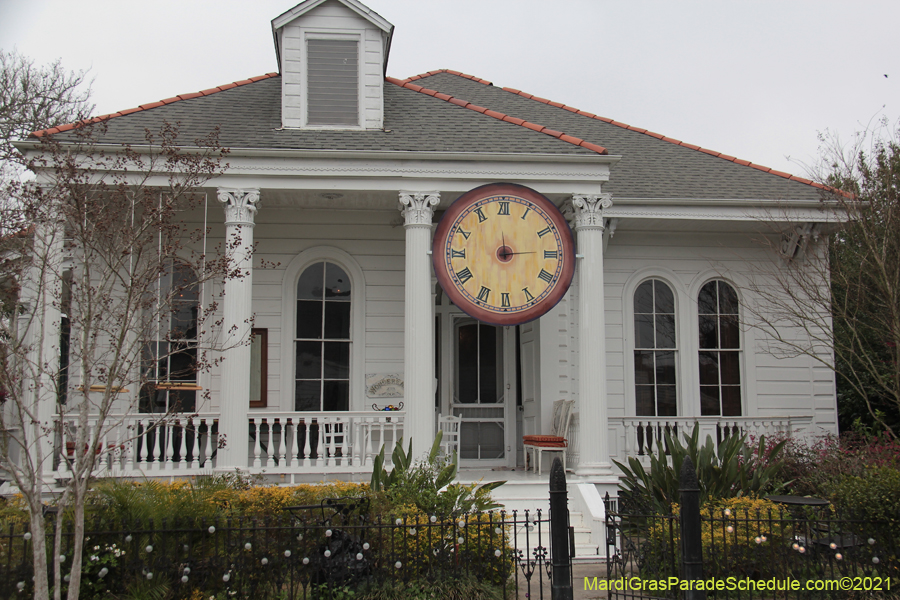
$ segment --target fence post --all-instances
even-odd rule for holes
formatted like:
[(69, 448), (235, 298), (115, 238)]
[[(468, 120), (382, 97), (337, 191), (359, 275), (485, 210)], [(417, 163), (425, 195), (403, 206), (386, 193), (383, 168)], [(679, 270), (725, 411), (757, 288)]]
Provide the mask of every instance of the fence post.
[(569, 554), (569, 524), (567, 502), (567, 489), (565, 471), (560, 458), (554, 458), (550, 473), (550, 522), (552, 577), (551, 600), (573, 600), (572, 571), (571, 558)]
[[(692, 582), (703, 580), (702, 543), (702, 527), (700, 513), (700, 492), (695, 468), (690, 457), (685, 457), (680, 474), (680, 500), (681, 504), (680, 513), (682, 564), (682, 579)], [(706, 600), (705, 590), (698, 590), (690, 589), (685, 592), (684, 600)]]

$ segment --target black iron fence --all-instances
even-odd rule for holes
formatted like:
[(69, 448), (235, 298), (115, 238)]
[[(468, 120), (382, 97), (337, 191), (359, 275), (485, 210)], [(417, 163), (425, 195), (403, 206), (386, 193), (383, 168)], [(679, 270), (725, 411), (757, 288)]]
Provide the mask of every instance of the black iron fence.
[[(588, 582), (598, 588), (608, 588), (610, 598), (803, 598), (900, 597), (900, 511), (894, 519), (875, 519), (826, 506), (812, 507), (776, 505), (749, 499), (734, 500), (701, 509), (696, 523), (688, 523), (682, 507), (673, 515), (637, 514), (607, 497), (607, 581)], [(701, 553), (701, 570), (692, 572), (690, 557), (692, 549)], [(691, 528), (697, 543), (691, 543)]]
[[(344, 499), (313, 506), (293, 507), (289, 514), (256, 518), (248, 517), (210, 520), (173, 517), (159, 522), (129, 522), (89, 521), (84, 545), (81, 598), (120, 596), (158, 587), (174, 598), (225, 598), (282, 599), (333, 598), (354, 597), (394, 597), (391, 590), (417, 589), (421, 592), (453, 586), (469, 586), (475, 591), (490, 588), (506, 597), (544, 598), (551, 573), (549, 519), (540, 512), (488, 512), (448, 520), (419, 514), (385, 521), (370, 519), (360, 501)], [(0, 537), (0, 598), (28, 598), (33, 593), (32, 538), (25, 525), (8, 525)], [(65, 525), (61, 560), (65, 574), (72, 560), (72, 531)], [(53, 524), (50, 520), (47, 541), (52, 546)]]

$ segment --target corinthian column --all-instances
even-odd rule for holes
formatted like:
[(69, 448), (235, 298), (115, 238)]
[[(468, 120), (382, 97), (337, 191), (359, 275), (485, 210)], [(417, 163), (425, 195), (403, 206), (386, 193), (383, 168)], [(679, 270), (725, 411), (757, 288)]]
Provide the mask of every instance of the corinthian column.
[(225, 446), (218, 451), (217, 468), (225, 470), (248, 467), (248, 417), (250, 382), (251, 349), (249, 339), (252, 322), (252, 255), (254, 220), (259, 196), (259, 189), (238, 189), (218, 188), (218, 199), (224, 206), (226, 231), (226, 251), (232, 272), (241, 275), (225, 279), (223, 294), (223, 332), (224, 362), (222, 368), (222, 383), (219, 433), (225, 435)]
[(405, 220), (406, 246), (405, 271), (405, 323), (404, 356), (405, 436), (407, 440), (412, 439), (414, 457), (419, 458), (428, 452), (434, 437), (434, 322), (431, 283), (432, 268), (430, 255), (433, 208), (441, 200), (438, 192), (419, 193), (399, 192), (400, 210)]
[(612, 206), (610, 194), (595, 195), (574, 195), (571, 202), (574, 207), (578, 250), (582, 257), (579, 264), (579, 341), (580, 361), (579, 366), (580, 460), (575, 474), (593, 476), (608, 476), (613, 474), (609, 457), (608, 396), (607, 391), (603, 243), (604, 220), (603, 210)]

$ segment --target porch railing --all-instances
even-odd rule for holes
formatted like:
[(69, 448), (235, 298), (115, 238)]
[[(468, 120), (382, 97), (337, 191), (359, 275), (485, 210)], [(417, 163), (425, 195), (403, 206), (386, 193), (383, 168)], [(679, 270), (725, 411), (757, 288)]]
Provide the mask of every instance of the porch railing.
[(616, 443), (614, 458), (621, 461), (632, 455), (644, 463), (649, 463), (649, 456), (657, 452), (667, 432), (680, 438), (692, 432), (695, 425), (699, 426), (699, 438), (702, 444), (708, 435), (718, 444), (732, 435), (744, 435), (757, 439), (762, 435), (786, 437), (806, 432), (812, 421), (812, 416), (789, 416), (785, 417), (642, 417), (610, 418), (610, 433), (614, 435)]
[(389, 465), (394, 443), (404, 435), (404, 413), (377, 413), (361, 411), (357, 412), (267, 413), (254, 414), (250, 419), (250, 453), (248, 466), (258, 469), (277, 468), (279, 472), (319, 470), (332, 472), (349, 471), (362, 471), (371, 466), (382, 445), (386, 445), (385, 460)]
[[(216, 468), (231, 469), (236, 467), (254, 472), (298, 473), (317, 472), (367, 472), (383, 443), (387, 448), (384, 459), (389, 466), (394, 443), (404, 435), (404, 413), (377, 413), (361, 411), (352, 412), (276, 413), (250, 413), (247, 418), (249, 438), (246, 458), (238, 465), (222, 465), (216, 457), (222, 440), (219, 415), (208, 413), (188, 415), (108, 415), (94, 451), (96, 458), (94, 473), (101, 476), (190, 475), (210, 472)], [(79, 423), (78, 415), (57, 416), (57, 452), (54, 468), (58, 478), (69, 478), (75, 465)], [(88, 420), (89, 440), (95, 438), (99, 424), (98, 416), (90, 416)]]

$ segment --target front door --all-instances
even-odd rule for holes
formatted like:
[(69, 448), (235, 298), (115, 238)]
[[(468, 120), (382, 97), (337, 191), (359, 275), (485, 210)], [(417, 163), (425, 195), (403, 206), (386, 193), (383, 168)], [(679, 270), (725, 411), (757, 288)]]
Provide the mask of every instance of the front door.
[(436, 363), (437, 383), (436, 413), (461, 417), (459, 455), (460, 466), (474, 468), (506, 466), (512, 468), (516, 463), (516, 437), (516, 328), (490, 325), (478, 321), (466, 315), (453, 305), (438, 286), (436, 290)]

